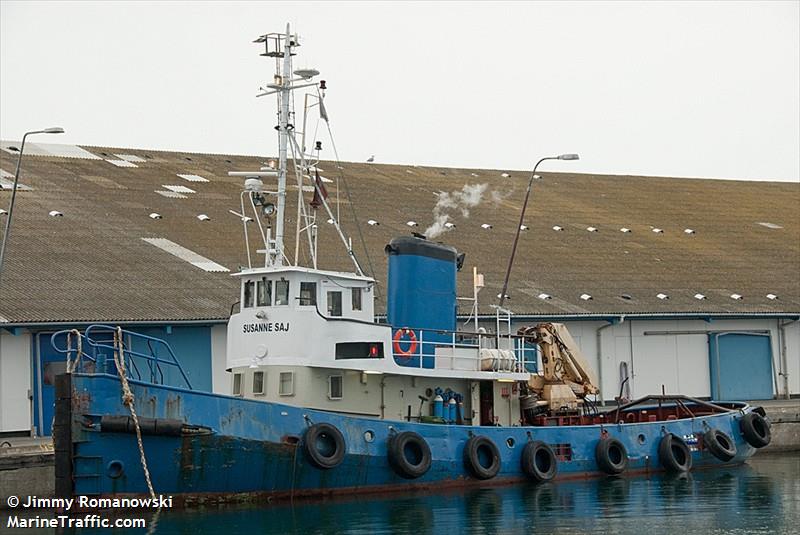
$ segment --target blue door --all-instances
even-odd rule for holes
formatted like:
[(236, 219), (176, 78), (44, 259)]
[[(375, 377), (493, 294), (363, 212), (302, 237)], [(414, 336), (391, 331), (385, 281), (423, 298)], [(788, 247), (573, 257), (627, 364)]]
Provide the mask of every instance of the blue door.
[(756, 400), (773, 398), (772, 348), (769, 334), (751, 333), (709, 333), (711, 391), (712, 399), (719, 400)]

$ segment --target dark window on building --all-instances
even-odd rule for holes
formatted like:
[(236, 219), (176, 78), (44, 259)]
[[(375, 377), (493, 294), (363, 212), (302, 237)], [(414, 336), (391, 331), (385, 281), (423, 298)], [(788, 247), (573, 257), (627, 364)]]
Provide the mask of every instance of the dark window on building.
[(315, 282), (301, 282), (300, 287), (300, 305), (308, 306), (312, 306), (317, 304), (317, 295), (316, 290), (317, 286)]
[(255, 371), (253, 377), (253, 394), (259, 394), (264, 395), (264, 371)]
[(327, 294), (327, 311), (329, 316), (334, 317), (342, 316), (342, 291), (328, 291)]
[(352, 308), (353, 311), (358, 311), (362, 310), (362, 288), (351, 288), (351, 292)]
[(255, 287), (254, 289), (255, 283), (252, 281), (246, 281), (244, 284), (244, 307), (254, 307), (254, 293)]
[(275, 281), (275, 305), (289, 305), (289, 281), (283, 280)]
[(263, 276), (257, 283), (257, 306), (270, 306), (272, 301), (272, 281), (268, 280)]

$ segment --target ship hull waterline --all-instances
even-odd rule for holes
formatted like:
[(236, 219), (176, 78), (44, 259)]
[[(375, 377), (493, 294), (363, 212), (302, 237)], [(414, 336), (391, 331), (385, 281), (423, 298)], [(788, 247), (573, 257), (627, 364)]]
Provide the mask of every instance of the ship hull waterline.
[[(739, 420), (752, 408), (743, 403), (735, 411), (667, 421), (573, 426), (498, 427), (430, 424), (364, 418), (281, 404), (131, 381), (137, 414), (143, 419), (177, 420), (208, 432), (181, 436), (143, 435), (143, 447), (155, 493), (173, 496), (175, 506), (209, 503), (257, 501), (320, 497), (433, 488), (514, 484), (527, 480), (521, 468), (522, 451), (527, 441), (545, 441), (559, 454), (556, 480), (606, 476), (595, 459), (595, 448), (602, 437), (616, 438), (625, 446), (629, 459), (624, 475), (665, 471), (657, 455), (661, 438), (669, 432), (692, 444), (709, 429), (718, 429), (734, 439), (737, 454), (724, 464), (707, 450), (691, 446), (692, 470), (741, 464), (755, 453), (740, 431)], [(63, 401), (70, 405), (59, 410), (57, 401), (54, 437), (56, 444), (56, 493), (60, 496), (128, 497), (149, 495), (135, 433), (104, 431), (99, 424), (102, 417), (131, 415), (122, 402), (120, 382), (114, 375), (78, 373), (59, 377)], [(422, 476), (412, 480), (398, 474), (389, 463), (387, 454), (390, 437), (409, 430), (421, 435), (431, 450), (431, 468)], [(340, 465), (326, 470), (316, 467), (303, 448), (303, 434), (312, 424), (330, 423), (343, 433), (346, 453)], [(488, 437), (498, 448), (501, 466), (496, 476), (487, 480), (475, 478), (465, 466), (464, 448), (469, 437), (477, 435)]]

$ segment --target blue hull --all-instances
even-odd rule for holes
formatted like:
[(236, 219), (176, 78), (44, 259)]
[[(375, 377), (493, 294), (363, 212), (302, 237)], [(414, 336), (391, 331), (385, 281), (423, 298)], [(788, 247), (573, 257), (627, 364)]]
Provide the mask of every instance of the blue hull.
[[(626, 473), (662, 471), (657, 448), (665, 432), (688, 438), (689, 443), (710, 428), (720, 429), (734, 440), (737, 454), (724, 464), (705, 449), (692, 448), (693, 468), (710, 467), (742, 463), (757, 451), (744, 440), (738, 420), (751, 409), (742, 403), (738, 411), (660, 422), (550, 427), (488, 427), (427, 424), (370, 419), (158, 385), (130, 381), (140, 418), (170, 419), (210, 429), (208, 434), (173, 436), (144, 435), (143, 444), (155, 492), (175, 496), (177, 503), (310, 496), (357, 492), (379, 492), (422, 487), (499, 484), (524, 480), (520, 461), (524, 444), (535, 439), (561, 448), (569, 444), (570, 458), (559, 458), (557, 479), (603, 475), (595, 459), (595, 447), (604, 432), (623, 443), (630, 457)], [(119, 378), (101, 374), (72, 374), (71, 379), (71, 409), (69, 426), (72, 494), (108, 496), (148, 493), (135, 434), (100, 430), (101, 416), (129, 416), (129, 410), (122, 404)], [(428, 442), (432, 456), (431, 469), (418, 479), (405, 479), (396, 473), (387, 460), (387, 442), (392, 433), (415, 430)], [(335, 425), (345, 437), (346, 453), (343, 462), (333, 469), (319, 469), (310, 462), (301, 446), (303, 434), (310, 425), (325, 422)], [(489, 481), (472, 478), (464, 463), (464, 444), (473, 434), (489, 437), (499, 448), (501, 465), (498, 475)], [(57, 453), (57, 476), (64, 473)], [(369, 442), (364, 436), (370, 430), (375, 438)]]

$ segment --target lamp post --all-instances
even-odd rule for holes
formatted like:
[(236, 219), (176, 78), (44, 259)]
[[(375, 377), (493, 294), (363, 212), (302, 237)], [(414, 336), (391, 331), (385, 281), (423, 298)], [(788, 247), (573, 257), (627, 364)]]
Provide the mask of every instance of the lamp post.
[(555, 156), (541, 158), (534, 167), (528, 183), (524, 201), (520, 216), (519, 223), (516, 230), (515, 237), (501, 293), (499, 297), (499, 307), (502, 307), (507, 296), (506, 295), (512, 267), (525, 214), (533, 181), (536, 176), (536, 171), (538, 167), (543, 161), (550, 160), (579, 160), (579, 154), (569, 153)]
[(27, 132), (23, 135), (19, 152), (18, 158), (12, 190), (10, 205), (7, 216), (3, 238), (2, 245), (0, 245), (0, 279), (2, 276), (3, 264), (6, 246), (8, 241), (11, 223), (19, 179), (21, 162), (23, 154), (26, 139), (28, 135), (41, 134), (41, 133), (52, 134), (59, 134), (64, 133), (64, 129), (60, 127), (51, 127), (46, 129)]

